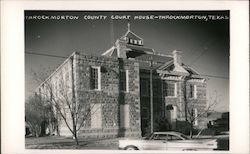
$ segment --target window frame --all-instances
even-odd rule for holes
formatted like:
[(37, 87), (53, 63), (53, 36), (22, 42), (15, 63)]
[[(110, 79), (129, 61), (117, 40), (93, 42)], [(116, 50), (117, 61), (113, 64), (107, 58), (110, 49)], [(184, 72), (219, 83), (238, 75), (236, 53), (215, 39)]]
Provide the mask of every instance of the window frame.
[[(101, 70), (100, 72), (101, 69), (100, 68), (102, 67), (98, 66), (91, 66), (90, 76), (91, 88), (93, 90), (101, 90)], [(94, 86), (93, 88), (93, 83), (91, 82), (95, 81), (93, 78), (93, 69), (97, 69), (97, 76), (98, 74), (97, 79), (97, 88)]]
[(191, 99), (197, 99), (197, 85), (193, 84), (190, 84), (190, 94), (189, 94)]
[[(127, 70), (120, 70), (120, 84), (124, 83), (126, 85), (124, 86), (124, 85), (120, 85), (120, 90), (124, 92), (129, 92), (129, 71)], [(122, 80), (121, 81), (122, 78), (121, 73), (125, 73), (125, 81), (121, 82)], [(126, 89), (123, 89), (123, 87), (124, 87)]]
[[(165, 83), (164, 87), (163, 91), (164, 89), (164, 93), (165, 97), (172, 98), (176, 98), (177, 96), (177, 83), (175, 82), (166, 82), (165, 80), (164, 85)], [(174, 91), (173, 94), (175, 95), (168, 95), (168, 86), (169, 88), (168, 84), (173, 84), (174, 86)]]

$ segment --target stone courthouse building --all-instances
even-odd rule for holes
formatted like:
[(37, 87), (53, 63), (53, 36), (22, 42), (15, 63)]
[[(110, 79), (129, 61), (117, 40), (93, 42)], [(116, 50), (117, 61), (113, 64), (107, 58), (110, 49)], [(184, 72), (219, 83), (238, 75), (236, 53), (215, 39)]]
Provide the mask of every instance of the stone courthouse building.
[[(148, 47), (144, 46), (144, 40), (139, 36), (130, 30), (129, 25), (126, 34), (115, 41), (116, 44), (99, 56), (86, 55), (82, 53), (75, 52), (62, 64), (50, 76), (47, 80), (38, 87), (37, 94), (47, 90), (43, 87), (48, 80), (53, 81), (55, 88), (55, 93), (61, 90), (57, 83), (61, 77), (67, 85), (71, 87), (72, 91), (68, 91), (73, 99), (75, 98), (76, 103), (84, 105), (91, 110), (89, 116), (84, 122), (83, 126), (78, 133), (80, 136), (91, 137), (101, 137), (132, 136), (143, 136), (151, 125), (151, 96), (153, 103), (153, 118), (157, 121), (156, 119), (166, 119), (166, 123), (169, 123), (172, 130), (182, 131), (184, 126), (180, 123), (186, 120), (188, 103), (192, 103), (192, 111), (195, 116), (206, 107), (206, 80), (193, 69), (183, 64), (180, 51), (173, 51), (171, 55), (167, 55), (161, 54)], [(71, 135), (65, 124), (61, 121), (58, 128), (60, 135)], [(207, 123), (201, 118), (194, 120), (195, 127), (203, 127)], [(91, 104), (95, 106), (90, 108)]]

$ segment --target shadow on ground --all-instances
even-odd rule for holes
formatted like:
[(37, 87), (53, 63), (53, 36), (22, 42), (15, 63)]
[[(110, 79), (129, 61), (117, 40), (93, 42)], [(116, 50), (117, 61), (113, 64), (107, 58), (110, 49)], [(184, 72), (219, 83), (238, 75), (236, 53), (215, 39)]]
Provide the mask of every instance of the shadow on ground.
[(36, 138), (34, 137), (30, 137), (25, 139), (25, 148), (28, 149), (104, 149), (117, 150), (118, 146), (118, 138), (114, 139), (108, 139), (102, 140), (98, 139), (89, 140), (79, 139), (79, 145), (76, 145), (76, 141), (71, 138), (62, 137), (54, 136), (49, 136), (45, 137), (40, 137)]

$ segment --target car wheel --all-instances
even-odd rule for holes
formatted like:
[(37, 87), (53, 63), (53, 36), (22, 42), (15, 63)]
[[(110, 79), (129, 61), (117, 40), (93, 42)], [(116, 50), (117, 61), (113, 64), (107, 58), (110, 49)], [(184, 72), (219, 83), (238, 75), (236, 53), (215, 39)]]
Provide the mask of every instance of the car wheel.
[(126, 150), (137, 150), (139, 149), (133, 146), (129, 146), (124, 149)]

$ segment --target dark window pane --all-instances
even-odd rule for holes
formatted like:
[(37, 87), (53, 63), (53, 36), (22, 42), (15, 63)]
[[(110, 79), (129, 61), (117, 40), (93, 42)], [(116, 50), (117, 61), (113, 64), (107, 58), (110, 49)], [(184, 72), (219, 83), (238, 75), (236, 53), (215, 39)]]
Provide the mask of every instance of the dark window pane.
[(168, 83), (164, 82), (163, 89), (166, 97), (167, 96), (175, 96), (175, 83)]
[(98, 77), (99, 79), (98, 72), (98, 68), (91, 68), (91, 89), (98, 89)]
[(126, 86), (127, 88), (126, 81), (126, 72), (124, 71), (120, 71), (120, 90), (125, 91), (126, 91)]

